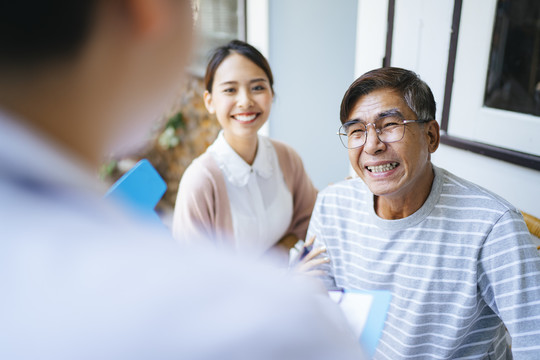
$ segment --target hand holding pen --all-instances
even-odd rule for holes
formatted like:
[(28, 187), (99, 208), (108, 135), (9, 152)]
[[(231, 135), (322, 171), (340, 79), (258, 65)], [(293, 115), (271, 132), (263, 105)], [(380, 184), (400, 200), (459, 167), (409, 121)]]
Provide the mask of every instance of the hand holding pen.
[[(315, 235), (313, 236), (302, 246), (300, 253), (295, 262), (294, 269), (304, 274), (312, 276), (319, 276), (324, 275), (324, 271), (316, 268), (321, 265), (329, 262), (330, 260), (326, 254), (326, 247), (324, 246), (314, 248)], [(320, 255), (324, 254), (324, 256)]]

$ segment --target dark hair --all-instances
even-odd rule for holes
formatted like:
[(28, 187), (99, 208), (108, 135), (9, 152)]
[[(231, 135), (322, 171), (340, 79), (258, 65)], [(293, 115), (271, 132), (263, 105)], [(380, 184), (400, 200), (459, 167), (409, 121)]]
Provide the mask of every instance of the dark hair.
[(340, 118), (342, 123), (348, 121), (350, 113), (360, 97), (378, 89), (386, 88), (395, 90), (401, 94), (409, 107), (415, 114), (418, 120), (435, 120), (436, 104), (431, 90), (427, 84), (415, 73), (409, 70), (393, 67), (386, 67), (373, 70), (366, 73), (353, 82), (345, 94), (341, 103)]
[(212, 93), (212, 87), (216, 71), (221, 64), (227, 57), (233, 53), (236, 53), (246, 57), (263, 70), (268, 78), (272, 92), (274, 92), (273, 87), (273, 74), (267, 59), (253, 46), (245, 42), (238, 40), (234, 40), (225, 45), (217, 48), (212, 52), (209, 63), (208, 63), (204, 80), (206, 90)]
[(38, 65), (46, 61), (60, 59), (75, 55), (82, 46), (89, 34), (97, 5), (98, 0), (6, 0), (0, 2), (0, 65), (17, 66)]

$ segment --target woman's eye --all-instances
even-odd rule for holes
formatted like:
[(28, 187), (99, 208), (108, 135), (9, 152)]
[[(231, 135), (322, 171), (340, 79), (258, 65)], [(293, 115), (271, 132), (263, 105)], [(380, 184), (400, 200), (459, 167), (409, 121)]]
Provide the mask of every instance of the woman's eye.
[(260, 85), (256, 86), (255, 86), (251, 89), (254, 91), (260, 91), (265, 90), (265, 87)]
[(228, 89), (224, 89), (223, 92), (226, 93), (231, 94), (229, 93), (234, 93), (235, 91), (235, 89), (233, 88), (226, 88)]

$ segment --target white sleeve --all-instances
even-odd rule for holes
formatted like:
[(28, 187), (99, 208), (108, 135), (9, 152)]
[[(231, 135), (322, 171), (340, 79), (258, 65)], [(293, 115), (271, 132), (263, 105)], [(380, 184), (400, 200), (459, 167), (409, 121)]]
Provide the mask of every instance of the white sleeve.
[(285, 278), (274, 269), (257, 261), (241, 259), (217, 250), (195, 247), (185, 248), (168, 239), (159, 239), (154, 232), (145, 232), (134, 226), (127, 231), (103, 231), (70, 223), (64, 225), (54, 237), (14, 241), (0, 247), (11, 254), (10, 261), (1, 262), (0, 287), (5, 291), (0, 301), (0, 358), (59, 360), (76, 359), (162, 359), (253, 359), (264, 360), (289, 359), (362, 359), (360, 347), (347, 328), (339, 309), (328, 298), (317, 294), (315, 286), (305, 279)]

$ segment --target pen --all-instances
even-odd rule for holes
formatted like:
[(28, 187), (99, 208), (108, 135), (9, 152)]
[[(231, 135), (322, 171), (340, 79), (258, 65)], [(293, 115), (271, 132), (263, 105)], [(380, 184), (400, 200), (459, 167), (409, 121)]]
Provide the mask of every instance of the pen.
[(308, 246), (303, 246), (302, 248), (302, 252), (300, 254), (298, 258), (298, 261), (300, 261), (304, 259), (307, 255), (313, 248), (313, 244), (312, 244)]

